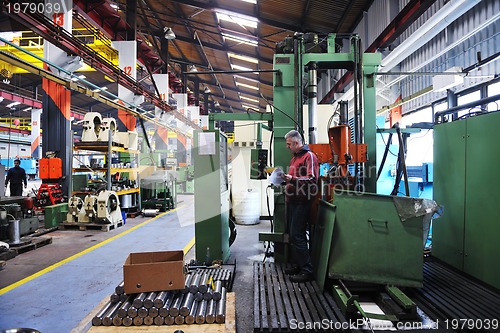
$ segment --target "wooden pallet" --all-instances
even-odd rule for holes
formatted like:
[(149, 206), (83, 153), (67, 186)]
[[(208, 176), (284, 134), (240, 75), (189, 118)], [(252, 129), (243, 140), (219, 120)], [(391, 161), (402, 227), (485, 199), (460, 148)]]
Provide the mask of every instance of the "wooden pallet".
[[(254, 262), (254, 332), (285, 331), (289, 332), (298, 331), (300, 323), (304, 324), (309, 323), (317, 323), (319, 325), (325, 320), (333, 324), (337, 322), (341, 323), (347, 321), (333, 299), (329, 294), (321, 292), (316, 282), (296, 283), (292, 283), (284, 272), (284, 266), (279, 264), (270, 263)], [(331, 331), (328, 328), (324, 331)]]
[(102, 333), (139, 332), (158, 333), (173, 332), (179, 330), (185, 333), (197, 333), (201, 332), (210, 333), (236, 333), (235, 304), (235, 292), (226, 293), (226, 316), (224, 324), (203, 324), (199, 325), (195, 324), (191, 325), (174, 325), (168, 326), (164, 325), (160, 326), (144, 326), (132, 326), (128, 327), (120, 326), (92, 326), (92, 319), (105, 305), (109, 300), (109, 296), (105, 298), (80, 322), (78, 326), (73, 329), (70, 333), (81, 333), (85, 332), (94, 333)]
[(86, 223), (76, 223), (64, 222), (59, 225), (59, 229), (64, 230), (72, 230), (77, 229), (83, 231), (92, 230), (96, 230), (109, 231), (117, 228), (122, 226), (124, 221), (120, 221), (120, 222), (113, 224), (108, 224)]
[(52, 243), (52, 237), (33, 237), (31, 243), (27, 244), (17, 247), (11, 247), (11, 249), (15, 251), (19, 254), (27, 252)]

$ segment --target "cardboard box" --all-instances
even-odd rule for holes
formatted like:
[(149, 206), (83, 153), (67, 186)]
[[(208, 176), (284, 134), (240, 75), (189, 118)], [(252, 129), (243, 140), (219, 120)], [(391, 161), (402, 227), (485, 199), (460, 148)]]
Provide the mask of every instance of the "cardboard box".
[(185, 280), (183, 268), (184, 261), (183, 256), (183, 251), (164, 251), (160, 252), (130, 253), (125, 262), (123, 267), (124, 279), (124, 287), (125, 293), (130, 294), (144, 292), (181, 289), (184, 288)]

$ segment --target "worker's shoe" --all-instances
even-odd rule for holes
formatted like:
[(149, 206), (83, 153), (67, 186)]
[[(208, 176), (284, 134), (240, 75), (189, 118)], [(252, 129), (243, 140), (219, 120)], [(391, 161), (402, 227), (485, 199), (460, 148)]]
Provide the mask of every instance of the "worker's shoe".
[(300, 268), (298, 266), (294, 265), (290, 266), (292, 267), (287, 268), (284, 270), (285, 274), (290, 275), (294, 275), (299, 273), (300, 272)]
[(290, 281), (293, 282), (301, 283), (315, 280), (313, 274), (309, 273), (298, 273), (300, 274), (291, 275), (290, 277)]

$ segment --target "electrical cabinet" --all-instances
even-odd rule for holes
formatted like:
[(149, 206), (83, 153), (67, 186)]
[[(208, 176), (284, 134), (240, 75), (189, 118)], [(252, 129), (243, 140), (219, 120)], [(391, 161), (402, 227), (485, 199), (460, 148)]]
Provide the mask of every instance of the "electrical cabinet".
[(195, 131), (194, 136), (195, 147), (194, 152), (194, 177), (195, 221), (196, 255), (198, 261), (227, 260), (230, 254), (229, 247), (229, 238), (230, 234), (229, 223), (229, 195), (228, 172), (228, 156), (227, 137), (218, 130)]
[(500, 252), (500, 243), (497, 238), (500, 233), (500, 224), (497, 207), (500, 197), (496, 175), (500, 161), (497, 145), (500, 140), (500, 112), (487, 114), (434, 126), (434, 200), (440, 205), (444, 206), (443, 216), (433, 222), (433, 255), (451, 265), (495, 287), (500, 289), (500, 262), (497, 257)]

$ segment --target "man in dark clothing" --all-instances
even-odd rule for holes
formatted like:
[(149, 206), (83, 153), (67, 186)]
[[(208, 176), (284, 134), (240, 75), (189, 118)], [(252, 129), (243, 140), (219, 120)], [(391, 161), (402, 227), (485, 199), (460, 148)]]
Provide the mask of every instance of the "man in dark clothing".
[(27, 188), (27, 181), (26, 174), (24, 169), (20, 167), (20, 160), (16, 159), (14, 162), (14, 167), (9, 169), (5, 181), (5, 188), (10, 180), (10, 196), (22, 196), (22, 185), (24, 182), (24, 187)]
[(291, 245), (291, 259), (293, 266), (285, 271), (289, 275), (292, 282), (304, 282), (313, 280), (313, 268), (310, 255), (307, 233), (312, 202), (318, 193), (319, 163), (316, 155), (305, 145), (299, 132), (292, 130), (285, 135), (287, 147), (292, 152), (293, 156), (290, 163), (288, 174), (284, 174), (283, 178), (286, 182), (285, 193), (287, 226)]

